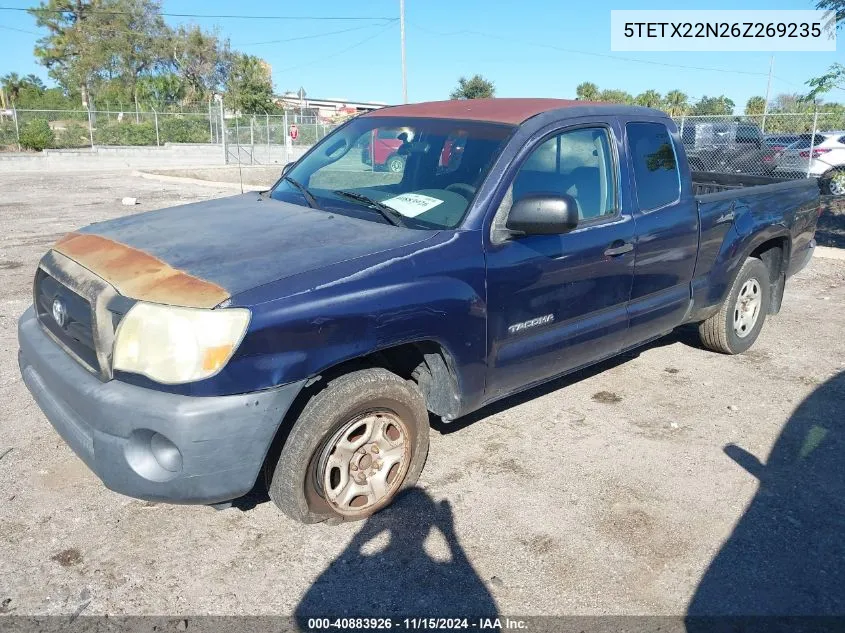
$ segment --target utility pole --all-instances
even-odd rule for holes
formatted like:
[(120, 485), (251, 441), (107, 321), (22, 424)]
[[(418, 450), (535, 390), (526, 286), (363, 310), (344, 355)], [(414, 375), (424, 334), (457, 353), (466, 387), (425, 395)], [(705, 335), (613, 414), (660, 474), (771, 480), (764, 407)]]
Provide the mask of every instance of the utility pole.
[(774, 57), (773, 54), (770, 58), (770, 66), (764, 107), (764, 111), (761, 126), (761, 133), (765, 133), (766, 118), (768, 113), (770, 96), (772, 78), (773, 72)]
[(407, 88), (406, 56), (405, 45), (405, 0), (400, 0), (400, 28), (401, 50), (402, 80), (403, 103), (408, 103)]

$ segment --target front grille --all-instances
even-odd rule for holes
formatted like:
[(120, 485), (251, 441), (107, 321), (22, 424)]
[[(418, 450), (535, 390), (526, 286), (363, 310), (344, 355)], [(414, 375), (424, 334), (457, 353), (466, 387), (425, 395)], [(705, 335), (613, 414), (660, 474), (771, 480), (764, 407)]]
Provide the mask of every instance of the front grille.
[[(99, 374), (101, 369), (96, 348), (92, 307), (89, 301), (63, 284), (40, 268), (36, 274), (34, 292), (36, 308), (39, 320), (50, 333), (93, 372)], [(54, 306), (58, 303), (64, 307), (63, 325), (59, 323), (54, 316)]]

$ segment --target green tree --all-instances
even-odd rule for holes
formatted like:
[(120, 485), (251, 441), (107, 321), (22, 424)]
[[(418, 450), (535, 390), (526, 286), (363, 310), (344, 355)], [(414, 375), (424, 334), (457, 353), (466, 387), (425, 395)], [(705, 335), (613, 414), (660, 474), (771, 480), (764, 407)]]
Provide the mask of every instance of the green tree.
[(26, 85), (26, 81), (15, 72), (11, 72), (0, 78), (0, 86), (9, 100), (10, 104), (14, 106), (18, 100), (21, 91)]
[(822, 95), (827, 93), (834, 89), (845, 89), (845, 65), (839, 63), (835, 63), (828, 68), (826, 73), (818, 77), (812, 78), (805, 83), (811, 88), (807, 95), (804, 96), (804, 100), (811, 101)]
[(160, 111), (184, 98), (186, 85), (176, 73), (161, 73), (154, 75), (141, 77), (138, 82), (137, 89), (138, 98), (155, 109)]
[(583, 82), (576, 87), (576, 95), (579, 100), (590, 101), (598, 101), (600, 94), (599, 88), (596, 84), (589, 82)]
[(774, 101), (774, 105), (773, 110), (780, 113), (794, 113), (811, 112), (813, 107), (807, 98), (797, 93), (782, 93), (777, 95)]
[(108, 54), (102, 41), (107, 35), (100, 12), (107, 8), (108, 0), (42, 0), (38, 6), (27, 11), (35, 17), (37, 26), (47, 30), (47, 34), (37, 41), (34, 53), (39, 62), (47, 68), (50, 76), (66, 89), (78, 88), (83, 107), (89, 107), (89, 89), (98, 71), (106, 65)]
[(27, 74), (24, 78), (27, 87), (37, 92), (42, 93), (46, 90), (46, 86), (39, 76), (33, 74)]
[(697, 115), (729, 115), (733, 113), (735, 103), (729, 98), (723, 95), (716, 97), (709, 97), (705, 95), (695, 104), (692, 110), (692, 114)]
[(629, 104), (633, 103), (634, 99), (632, 95), (626, 91), (613, 89), (609, 90), (602, 90), (599, 95), (599, 101), (612, 103)]
[(270, 112), (276, 108), (273, 99), (273, 89), (269, 65), (259, 57), (241, 53), (234, 53), (226, 82), (226, 94), (224, 98), (227, 105), (236, 111), (247, 114), (252, 114)]
[(753, 96), (748, 99), (745, 108), (745, 115), (762, 115), (766, 109), (766, 101), (764, 97), (760, 96)]
[(495, 96), (495, 86), (493, 82), (484, 78), (483, 76), (477, 74), (469, 79), (463, 76), (459, 78), (457, 86), (450, 95), (450, 99), (456, 100), (463, 99), (470, 99), (491, 98)]
[(667, 111), (670, 116), (682, 116), (688, 113), (689, 107), (688, 95), (679, 90), (671, 90), (666, 94), (665, 102)]
[(161, 14), (161, 8), (158, 0), (110, 0), (110, 13), (107, 17), (110, 36), (101, 38), (102, 46), (107, 52), (111, 67), (121, 79), (128, 94), (137, 106), (139, 99), (139, 81), (165, 65), (166, 52), (165, 47), (169, 33)]
[(197, 25), (180, 26), (169, 35), (168, 50), (170, 60), (175, 70), (185, 83), (185, 97), (190, 100), (209, 99), (213, 93), (221, 91), (226, 81), (232, 56), (228, 40), (221, 39), (217, 33), (204, 31)]
[[(803, 100), (812, 101), (834, 89), (845, 89), (845, 65), (838, 63), (833, 63), (822, 76), (809, 79), (806, 83), (810, 90)], [(834, 11), (835, 23), (837, 29), (841, 28), (845, 22), (845, 0), (819, 0), (816, 5), (817, 9)]]
[(661, 108), (663, 101), (661, 94), (654, 90), (650, 89), (638, 95), (635, 99), (635, 104), (651, 108)]

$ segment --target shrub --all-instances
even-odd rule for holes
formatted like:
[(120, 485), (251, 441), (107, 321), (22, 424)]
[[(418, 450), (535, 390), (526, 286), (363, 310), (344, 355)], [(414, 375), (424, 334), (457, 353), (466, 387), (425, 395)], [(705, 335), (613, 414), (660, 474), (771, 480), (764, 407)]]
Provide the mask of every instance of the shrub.
[(209, 124), (207, 119), (195, 118), (186, 118), (170, 115), (165, 116), (159, 116), (159, 128), (160, 140), (163, 145), (165, 142), (182, 143), (208, 143), (210, 139)]
[(88, 128), (82, 124), (71, 122), (66, 124), (66, 127), (58, 132), (55, 146), (59, 148), (72, 148), (85, 147), (90, 145), (90, 140)]
[(94, 131), (95, 143), (99, 145), (121, 145), (140, 146), (156, 144), (156, 135), (154, 123), (148, 122), (135, 123), (123, 121), (99, 125)]
[(20, 130), (20, 143), (22, 148), (40, 151), (53, 145), (55, 141), (54, 134), (47, 121), (43, 119), (35, 119), (26, 123)]

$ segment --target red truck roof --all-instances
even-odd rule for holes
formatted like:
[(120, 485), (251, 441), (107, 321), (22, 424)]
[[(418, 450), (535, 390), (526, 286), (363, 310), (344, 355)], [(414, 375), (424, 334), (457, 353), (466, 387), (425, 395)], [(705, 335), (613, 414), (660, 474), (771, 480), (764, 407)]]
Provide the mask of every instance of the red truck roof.
[(396, 106), (373, 111), (363, 116), (418, 117), (456, 119), (518, 124), (540, 113), (561, 108), (596, 104), (595, 102), (545, 98), (492, 98), (488, 99), (436, 101)]

